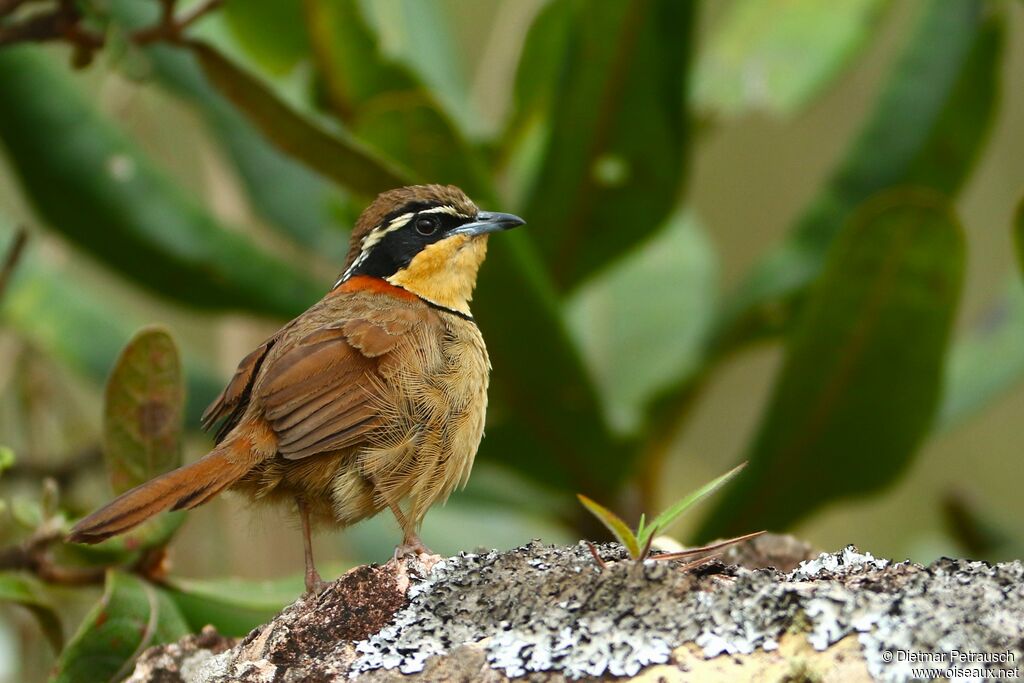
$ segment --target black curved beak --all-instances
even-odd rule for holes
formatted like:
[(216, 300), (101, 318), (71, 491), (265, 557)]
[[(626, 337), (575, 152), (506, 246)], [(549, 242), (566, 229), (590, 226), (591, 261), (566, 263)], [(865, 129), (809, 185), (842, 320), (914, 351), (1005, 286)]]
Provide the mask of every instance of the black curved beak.
[(460, 226), (449, 233), (473, 236), (508, 230), (526, 224), (523, 219), (512, 214), (495, 212), (486, 212), (480, 211), (474, 221)]

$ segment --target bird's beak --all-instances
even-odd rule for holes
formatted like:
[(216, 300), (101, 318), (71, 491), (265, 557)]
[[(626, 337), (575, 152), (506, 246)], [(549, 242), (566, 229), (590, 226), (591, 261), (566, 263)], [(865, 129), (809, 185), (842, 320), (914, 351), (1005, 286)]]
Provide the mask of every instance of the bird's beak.
[(474, 236), (511, 229), (526, 224), (523, 219), (512, 214), (493, 212), (479, 212), (474, 221), (460, 226), (449, 233), (457, 236), (457, 234)]

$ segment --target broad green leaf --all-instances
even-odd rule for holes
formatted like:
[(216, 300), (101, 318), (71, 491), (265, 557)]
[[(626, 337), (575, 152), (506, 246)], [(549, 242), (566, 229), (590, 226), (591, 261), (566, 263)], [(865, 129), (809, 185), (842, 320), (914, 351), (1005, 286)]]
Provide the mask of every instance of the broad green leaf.
[[(548, 487), (569, 490), (580, 488), (608, 497), (624, 485), (630, 475), (631, 464), (607, 426), (599, 399), (581, 358), (566, 329), (559, 302), (526, 232), (532, 229), (528, 226), (493, 238), (474, 298), (473, 310), (486, 342), (493, 367), (491, 396), (497, 405), (490, 413), (487, 433), (480, 450), (481, 457), (495, 459)], [(535, 340), (542, 340), (543, 353), (538, 353)], [(514, 417), (504, 421), (501, 408)]]
[(61, 623), (56, 607), (46, 593), (45, 586), (37, 579), (25, 572), (0, 572), (0, 602), (17, 604), (29, 610), (37, 620), (42, 631), (55, 652), (59, 652), (63, 644), (63, 635)]
[(876, 105), (831, 179), (803, 213), (787, 239), (763, 259), (726, 306), (715, 342), (723, 351), (764, 336), (777, 334), (786, 328), (798, 307), (800, 293), (821, 270), (829, 245), (853, 210), (869, 197), (886, 188), (911, 185), (931, 187), (947, 195), (954, 195), (970, 172), (988, 133), (998, 99), (1004, 26), (1001, 12), (984, 13), (982, 0), (928, 0), (908, 44), (893, 69)]
[(59, 657), (52, 680), (56, 683), (68, 683), (116, 681), (130, 673), (135, 659), (148, 647), (177, 640), (189, 632), (188, 625), (173, 601), (163, 591), (152, 584), (132, 575), (111, 570), (107, 575), (106, 586), (103, 597), (84, 619), (77, 632)]
[[(689, 129), (683, 99), (691, 39), (694, 3), (680, 0), (606, 0), (596, 3), (552, 0), (571, 3), (571, 33), (557, 59), (558, 80), (546, 115), (550, 121), (538, 170), (527, 192), (522, 214), (527, 217), (556, 283), (565, 290), (573, 287), (660, 227), (675, 205), (682, 184)], [(548, 46), (548, 40), (527, 40), (527, 46)], [(522, 64), (536, 66), (537, 60), (526, 54)], [(531, 83), (531, 77), (519, 75), (519, 83)], [(531, 98), (520, 91), (520, 100)], [(549, 31), (547, 21), (539, 27)], [(551, 75), (545, 66), (542, 76)]]
[(717, 258), (712, 246), (692, 214), (679, 210), (655, 237), (582, 286), (567, 301), (566, 310), (569, 327), (602, 393), (611, 424), (622, 432), (634, 432), (638, 429), (647, 403), (656, 392), (693, 373), (700, 361), (715, 310), (717, 282)]
[(467, 66), (470, 62), (461, 51), (459, 32), (455, 31), (454, 12), (473, 11), (473, 5), (454, 7), (443, 0), (360, 0), (359, 5), (363, 14), (378, 36), (381, 53), (401, 63), (416, 74), (418, 80), (425, 84), (457, 124), (457, 128), (472, 136), (480, 132), (481, 124), (478, 114), (469, 94)]
[(757, 528), (781, 531), (824, 504), (845, 497), (861, 495), (888, 485), (906, 468), (932, 424), (940, 400), (944, 358), (959, 298), (964, 264), (963, 232), (942, 196), (924, 192), (892, 191), (870, 201), (855, 214), (829, 253), (824, 272), (812, 288), (787, 343), (785, 359), (749, 453), (749, 468), (726, 492), (702, 529), (701, 537), (716, 537)]
[(980, 323), (972, 327), (953, 345), (946, 364), (945, 390), (937, 426), (940, 430), (950, 428), (975, 414), (995, 397), (1019, 383), (1024, 375), (1024, 284), (1016, 276), (984, 314)]
[[(237, 579), (201, 580), (171, 577), (167, 582), (167, 594), (174, 602), (193, 632), (197, 632), (210, 623), (224, 636), (243, 636), (258, 625), (265, 623), (278, 614), (282, 608), (300, 597), (304, 590), (303, 576), (296, 575), (288, 578), (272, 581), (246, 581)], [(333, 576), (324, 569), (326, 576)]]
[(179, 356), (175, 342), (166, 329), (154, 326), (140, 330), (124, 348), (107, 383), (105, 397), (103, 432), (104, 456), (113, 491), (118, 494), (182, 465), (181, 439), (184, 393)]
[(493, 194), (480, 161), (436, 101), (432, 93), (420, 83), (409, 69), (381, 54), (356, 0), (307, 0), (305, 4), (307, 22), (318, 72), (333, 110), (349, 131), (384, 155), (432, 182), (456, 184), (482, 202), (492, 201)]
[(850, 0), (834, 3), (811, 0), (741, 0), (731, 3), (712, 29), (696, 65), (693, 97), (696, 108), (713, 113), (733, 115), (759, 110), (781, 115), (791, 115), (805, 105), (833, 79), (867, 41), (883, 4), (883, 0)]
[(586, 496), (581, 494), (576, 494), (579, 500), (614, 536), (628, 551), (633, 559), (639, 559), (641, 544), (626, 523), (614, 513)]
[(682, 515), (699, 502), (716, 491), (733, 478), (745, 467), (747, 463), (742, 463), (736, 467), (687, 495), (658, 515), (650, 524), (642, 526), (637, 533), (637, 540), (640, 546), (645, 546), (652, 536), (662, 533)]
[[(317, 252), (340, 260), (346, 252), (344, 233), (337, 227), (334, 213), (347, 202), (344, 192), (298, 162), (286, 156), (271, 145), (234, 106), (212, 88), (195, 59), (188, 51), (160, 44), (145, 48), (144, 54), (157, 83), (196, 108), (212, 131), (216, 142), (222, 145), (244, 185), (253, 208), (266, 220), (269, 226)], [(136, 0), (111, 0), (110, 10), (116, 26), (124, 33), (153, 23), (159, 11), (157, 4), (140, 3)], [(227, 10), (244, 4), (235, 2), (228, 5)]]
[(347, 135), (329, 132), (316, 123), (307, 119), (279, 98), (253, 74), (246, 72), (211, 46), (197, 41), (190, 41), (188, 45), (199, 61), (209, 81), (228, 99), (258, 128), (283, 151), (306, 164), (310, 168), (356, 193), (371, 196), (385, 190), (409, 184), (411, 180), (410, 174), (379, 158)]
[[(98, 291), (75, 274), (49, 260), (40, 258), (35, 245), (30, 243), (0, 305), (0, 321), (74, 370), (90, 378), (99, 384), (105, 381), (119, 353), (140, 322), (120, 308), (117, 315), (110, 315), (112, 302), (107, 293)], [(188, 393), (187, 424), (198, 428), (200, 414), (223, 386), (200, 357), (186, 357)], [(0, 236), (6, 236), (10, 230), (0, 216)]]
[(285, 73), (295, 67), (297, 63), (308, 57), (309, 47), (307, 36), (303, 27), (300, 2), (282, 2), (278, 0), (247, 0), (243, 2), (227, 2), (223, 9), (227, 24), (242, 47), (262, 67), (273, 73)]
[(323, 286), (312, 281), (305, 272), (256, 247), (248, 237), (222, 227), (198, 205), (187, 198), (118, 130), (100, 116), (76, 89), (64, 67), (55, 67), (45, 53), (35, 46), (17, 46), (0, 51), (0, 140), (29, 200), (50, 226), (111, 267), (166, 297), (204, 308), (239, 308), (288, 318), (302, 311), (322, 294)]

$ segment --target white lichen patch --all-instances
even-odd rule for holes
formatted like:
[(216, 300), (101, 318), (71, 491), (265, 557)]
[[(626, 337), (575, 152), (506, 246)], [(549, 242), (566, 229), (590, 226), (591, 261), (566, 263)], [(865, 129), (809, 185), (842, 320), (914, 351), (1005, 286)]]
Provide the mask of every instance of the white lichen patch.
[[(798, 564), (806, 552), (789, 563), (790, 572), (712, 563), (687, 572), (672, 562), (631, 563), (620, 546), (601, 546), (600, 553), (608, 567), (601, 571), (585, 545), (559, 548), (534, 543), (511, 551), (461, 555), (426, 566), (356, 569), (315, 600), (297, 603), (233, 648), (191, 667), (195, 683), (362, 679), (394, 682), (400, 672), (425, 680), (498, 680), (524, 676), (533, 680), (626, 677), (651, 672), (692, 672), (695, 658), (724, 670), (758, 660), (782, 676), (809, 677), (808, 662), (819, 662), (818, 671), (844, 666), (848, 674), (885, 681), (908, 681), (913, 665), (893, 653), (1006, 653), (1012, 661), (983, 664), (985, 668), (1009, 670), (1024, 663), (1024, 571), (1020, 562), (1002, 564), (941, 560), (928, 567), (877, 559), (852, 547)], [(171, 645), (147, 658), (154, 671), (180, 670), (184, 655)], [(963, 671), (977, 663), (948, 662)], [(838, 648), (847, 654), (830, 659)]]

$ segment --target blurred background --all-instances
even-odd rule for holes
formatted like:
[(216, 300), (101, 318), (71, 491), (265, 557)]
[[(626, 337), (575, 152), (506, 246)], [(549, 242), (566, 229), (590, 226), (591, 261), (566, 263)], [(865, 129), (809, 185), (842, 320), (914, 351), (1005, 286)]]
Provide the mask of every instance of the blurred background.
[[(224, 633), (244, 633), (301, 592), (301, 537), (289, 510), (253, 509), (230, 495), (124, 543), (88, 552), (59, 543), (60, 532), (129, 483), (205, 453), (212, 441), (198, 430), (198, 416), (247, 352), (325, 293), (343, 264), (350, 224), (376, 192), (411, 182), (456, 182), (487, 209), (517, 212), (529, 226), (493, 241), (473, 306), (495, 365), (488, 428), (469, 487), (427, 515), (422, 539), (439, 553), (604, 537), (575, 501), (584, 492), (634, 523), (746, 459), (751, 465), (728, 488), (667, 532), (684, 543), (763, 529), (792, 532), (824, 550), (853, 543), (880, 556), (929, 562), (944, 554), (994, 560), (1020, 555), (1024, 536), (1019, 427), (1024, 401), (1024, 303), (1016, 238), (1024, 231), (1024, 90), (1024, 4), (1005, 0), (736, 0), (715, 2), (578, 0), (311, 0), (299, 1), (0, 0), (0, 250), (28, 237), (0, 284), (0, 595), (0, 607), (0, 680), (116, 680), (141, 648), (213, 622)], [(330, 572), (388, 559), (400, 533), (388, 514), (348, 530), (317, 536), (318, 562)], [(160, 629), (131, 635), (101, 664), (94, 655), (110, 643), (109, 606)], [(134, 406), (162, 400), (173, 419), (157, 444), (138, 436)]]

